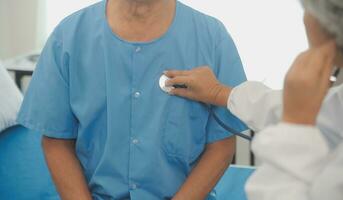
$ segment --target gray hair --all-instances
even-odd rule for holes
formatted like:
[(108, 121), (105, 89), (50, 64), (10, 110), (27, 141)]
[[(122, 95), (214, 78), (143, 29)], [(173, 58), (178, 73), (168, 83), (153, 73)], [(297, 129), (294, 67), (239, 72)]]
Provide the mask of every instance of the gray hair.
[(343, 45), (343, 0), (301, 0), (303, 5), (305, 9), (311, 13), (314, 17), (316, 17), (323, 27), (324, 28), (331, 34), (336, 38), (337, 45), (341, 47), (342, 49)]

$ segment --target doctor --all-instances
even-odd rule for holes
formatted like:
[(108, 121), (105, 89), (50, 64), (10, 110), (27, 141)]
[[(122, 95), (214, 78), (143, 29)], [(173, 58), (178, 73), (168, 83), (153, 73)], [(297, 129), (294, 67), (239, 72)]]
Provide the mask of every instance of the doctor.
[(177, 84), (186, 84), (189, 89), (175, 89), (170, 92), (172, 94), (212, 104), (225, 106), (242, 120), (252, 129), (260, 132), (253, 141), (252, 148), (257, 157), (261, 160), (262, 164), (248, 182), (246, 186), (247, 196), (252, 200), (273, 200), (277, 199), (290, 200), (343, 200), (343, 131), (342, 119), (343, 111), (343, 85), (330, 89), (330, 76), (334, 66), (343, 66), (342, 48), (343, 44), (343, 0), (302, 0), (305, 10), (304, 20), (310, 46), (309, 50), (299, 55), (290, 69), (286, 77), (284, 91), (274, 91), (257, 82), (246, 82), (235, 88), (225, 86), (218, 82), (210, 69), (206, 67), (202, 67), (188, 71), (169, 71), (165, 74), (171, 78), (166, 84), (170, 86)]

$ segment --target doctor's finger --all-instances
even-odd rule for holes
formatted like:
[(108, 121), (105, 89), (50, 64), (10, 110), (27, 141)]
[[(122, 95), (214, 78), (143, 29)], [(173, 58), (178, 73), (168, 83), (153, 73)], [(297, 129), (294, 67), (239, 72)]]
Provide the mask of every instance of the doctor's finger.
[(334, 68), (335, 57), (337, 56), (331, 56), (333, 57), (329, 57), (323, 64), (323, 66), (321, 70), (320, 75), (322, 78), (327, 80), (331, 75)]
[(324, 46), (322, 50), (324, 55), (324, 61), (322, 71), (324, 73), (331, 73), (337, 54), (337, 47), (335, 41), (331, 42), (325, 46)]
[(337, 53), (337, 46), (335, 40), (330, 40), (332, 41), (325, 43), (327, 44), (322, 45), (322, 47), (320, 48), (322, 52), (324, 57), (329, 60), (331, 60), (335, 58)]
[(310, 52), (308, 51), (304, 51), (306, 52), (303, 52), (299, 55), (297, 57), (293, 63), (290, 69), (288, 70), (285, 81), (288, 82), (293, 82), (299, 77), (305, 77), (309, 76), (308, 70), (309, 72), (310, 70), (308, 66), (308, 61), (310, 56)]
[(327, 61), (324, 65), (320, 74), (321, 80), (321, 86), (325, 88), (327, 88), (332, 84), (330, 80), (330, 76), (331, 76), (333, 71), (334, 59), (336, 58), (332, 58), (332, 59)]
[(169, 92), (172, 95), (183, 97), (190, 99), (194, 99), (193, 98), (192, 92), (187, 89), (177, 88), (173, 89)]
[(311, 57), (312, 52), (310, 51), (307, 51), (303, 52), (299, 55), (298, 56), (295, 60), (292, 66), (291, 71), (297, 70), (295, 71), (302, 70), (309, 68), (309, 67), (308, 63)]
[(191, 86), (189, 85), (191, 81), (190, 82), (190, 77), (184, 76), (177, 76), (177, 77), (167, 80), (165, 84), (166, 84), (167, 88), (168, 87), (175, 85), (181, 85), (186, 84), (184, 85)]
[(190, 74), (190, 71), (188, 70), (167, 70), (169, 71), (165, 71), (164, 73), (167, 77), (172, 78), (179, 76), (186, 76)]
[(323, 45), (314, 51), (311, 57), (310, 64), (315, 72), (322, 74), (324, 71), (331, 70), (333, 63), (334, 65), (334, 60), (336, 56), (336, 49), (337, 49), (336, 45), (334, 41), (331, 41)]

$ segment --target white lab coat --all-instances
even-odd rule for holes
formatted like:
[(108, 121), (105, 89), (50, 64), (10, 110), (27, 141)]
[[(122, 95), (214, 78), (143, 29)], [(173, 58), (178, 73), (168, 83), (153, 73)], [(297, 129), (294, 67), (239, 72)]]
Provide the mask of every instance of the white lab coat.
[(228, 109), (242, 120), (252, 129), (259, 132), (253, 141), (252, 148), (255, 154), (262, 162), (256, 171), (248, 181), (246, 187), (247, 196), (249, 200), (343, 200), (343, 85), (335, 88), (331, 89), (325, 100), (320, 114), (318, 118), (318, 123), (317, 127), (280, 123), (282, 108), (282, 92), (269, 89), (260, 83), (254, 82), (246, 82), (233, 90), (228, 101)]

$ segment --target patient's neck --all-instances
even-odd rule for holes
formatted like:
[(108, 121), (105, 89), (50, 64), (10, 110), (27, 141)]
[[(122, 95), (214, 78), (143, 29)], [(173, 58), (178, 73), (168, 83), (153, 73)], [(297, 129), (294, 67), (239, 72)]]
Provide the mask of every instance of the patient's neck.
[(175, 13), (175, 8), (176, 4), (175, 0), (109, 0), (107, 4), (107, 18), (110, 26), (114, 33), (115, 33), (122, 38), (129, 41), (142, 42), (150, 41), (159, 37), (165, 33), (168, 29), (173, 20)]

